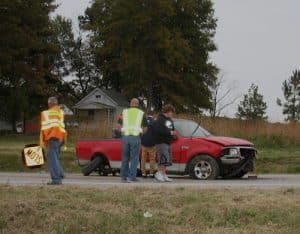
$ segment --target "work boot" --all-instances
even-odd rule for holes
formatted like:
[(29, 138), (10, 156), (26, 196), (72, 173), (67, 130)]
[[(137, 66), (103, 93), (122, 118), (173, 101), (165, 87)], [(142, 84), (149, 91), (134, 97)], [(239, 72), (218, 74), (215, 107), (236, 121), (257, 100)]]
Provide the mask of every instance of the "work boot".
[(127, 183), (127, 178), (121, 178), (121, 183)]

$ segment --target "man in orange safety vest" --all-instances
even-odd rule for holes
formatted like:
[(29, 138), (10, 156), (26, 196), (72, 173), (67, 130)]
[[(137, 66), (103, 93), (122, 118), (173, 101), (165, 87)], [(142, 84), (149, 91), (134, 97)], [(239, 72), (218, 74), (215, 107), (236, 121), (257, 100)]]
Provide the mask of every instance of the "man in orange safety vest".
[(50, 97), (48, 100), (48, 105), (49, 109), (41, 113), (41, 123), (40, 140), (40, 144), (46, 151), (47, 158), (48, 162), (48, 167), (51, 177), (52, 181), (47, 183), (49, 185), (58, 185), (62, 184), (62, 180), (64, 177), (64, 173), (59, 161), (60, 150), (62, 145), (65, 143), (66, 135), (67, 134), (65, 129), (64, 118), (64, 114), (58, 105), (58, 101), (56, 97)]

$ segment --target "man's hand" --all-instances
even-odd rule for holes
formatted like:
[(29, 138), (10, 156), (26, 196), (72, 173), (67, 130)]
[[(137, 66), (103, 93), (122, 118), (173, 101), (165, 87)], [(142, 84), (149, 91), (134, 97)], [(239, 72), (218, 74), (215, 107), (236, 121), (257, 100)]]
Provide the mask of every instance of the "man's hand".
[(44, 149), (46, 148), (46, 146), (44, 142), (40, 142), (39, 146)]

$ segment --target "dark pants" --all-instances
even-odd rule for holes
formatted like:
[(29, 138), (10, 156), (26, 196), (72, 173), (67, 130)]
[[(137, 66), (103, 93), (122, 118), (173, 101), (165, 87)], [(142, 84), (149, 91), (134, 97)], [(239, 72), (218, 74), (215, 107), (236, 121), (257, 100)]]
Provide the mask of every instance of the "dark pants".
[[(139, 160), (139, 153), (141, 141), (139, 136), (123, 136), (122, 139), (122, 156), (121, 175), (122, 179), (136, 180), (137, 168)], [(130, 162), (130, 168), (129, 165), (129, 160)]]
[(63, 176), (64, 176), (64, 173), (59, 161), (60, 150), (62, 143), (57, 139), (53, 139), (53, 138), (49, 140), (47, 149), (47, 153), (48, 167), (51, 177), (53, 183), (55, 183), (60, 184)]

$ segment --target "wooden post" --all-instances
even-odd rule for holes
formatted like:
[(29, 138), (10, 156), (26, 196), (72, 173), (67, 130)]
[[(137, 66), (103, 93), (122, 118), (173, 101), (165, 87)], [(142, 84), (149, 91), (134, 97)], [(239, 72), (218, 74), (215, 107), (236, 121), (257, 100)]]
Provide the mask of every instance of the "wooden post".
[(111, 109), (107, 108), (107, 114), (108, 122), (107, 122), (109, 126), (110, 120), (110, 110)]

